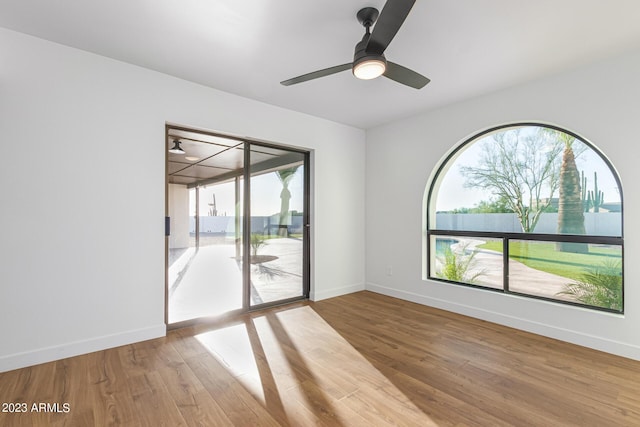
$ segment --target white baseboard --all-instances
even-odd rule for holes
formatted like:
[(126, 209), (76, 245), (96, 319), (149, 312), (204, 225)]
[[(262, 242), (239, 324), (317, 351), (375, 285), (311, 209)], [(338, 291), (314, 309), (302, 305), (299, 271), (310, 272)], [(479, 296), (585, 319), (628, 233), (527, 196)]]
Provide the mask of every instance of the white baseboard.
[(635, 360), (640, 360), (640, 347), (632, 344), (621, 342), (562, 328), (556, 326), (481, 309), (471, 306), (387, 287), (367, 282), (365, 288), (369, 291), (440, 309), (483, 320), (544, 336)]
[(0, 356), (0, 372), (4, 372), (79, 355), (147, 340), (162, 337), (166, 335), (166, 324), (141, 329), (79, 341), (4, 356)]
[(310, 294), (310, 299), (313, 301), (318, 301), (347, 294), (365, 290), (365, 283), (358, 283), (360, 284), (355, 284), (323, 290), (319, 292), (313, 290)]

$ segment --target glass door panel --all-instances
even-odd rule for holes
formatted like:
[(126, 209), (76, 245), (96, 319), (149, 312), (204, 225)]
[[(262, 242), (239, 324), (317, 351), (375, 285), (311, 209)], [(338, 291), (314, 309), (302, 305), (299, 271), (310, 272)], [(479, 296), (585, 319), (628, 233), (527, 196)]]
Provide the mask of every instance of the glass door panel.
[(250, 144), (250, 229), (249, 306), (272, 304), (276, 302), (304, 296), (306, 287), (305, 279), (307, 258), (305, 248), (307, 236), (306, 230), (307, 218), (305, 210), (306, 198), (306, 188), (305, 153), (285, 150)]
[(189, 190), (189, 250), (183, 254), (180, 262), (169, 267), (170, 279), (174, 277), (173, 284), (169, 290), (169, 324), (203, 317), (216, 316), (243, 308), (243, 283), (241, 259), (236, 248), (241, 247), (240, 208), (241, 193), (240, 178), (224, 182), (195, 187)]

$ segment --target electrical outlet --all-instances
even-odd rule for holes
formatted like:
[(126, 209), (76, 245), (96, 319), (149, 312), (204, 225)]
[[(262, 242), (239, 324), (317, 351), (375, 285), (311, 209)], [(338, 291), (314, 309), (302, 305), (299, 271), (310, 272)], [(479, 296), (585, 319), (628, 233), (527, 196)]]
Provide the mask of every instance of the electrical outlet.
[(393, 270), (392, 266), (388, 266), (387, 269), (387, 276), (392, 276), (393, 274)]

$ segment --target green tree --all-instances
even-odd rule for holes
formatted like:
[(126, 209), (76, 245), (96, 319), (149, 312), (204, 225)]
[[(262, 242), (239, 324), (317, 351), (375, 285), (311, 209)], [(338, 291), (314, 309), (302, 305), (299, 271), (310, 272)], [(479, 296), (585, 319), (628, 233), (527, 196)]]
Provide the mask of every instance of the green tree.
[(542, 128), (533, 129), (528, 127), (524, 133), (522, 127), (493, 134), (493, 141), (487, 141), (483, 144), (477, 166), (461, 166), (461, 174), (466, 178), (465, 187), (476, 187), (489, 190), (501, 200), (506, 201), (507, 207), (517, 215), (523, 232), (533, 232), (542, 213), (549, 207), (552, 197), (558, 188), (559, 176), (559, 154), (562, 150), (562, 144)]
[(513, 213), (513, 211), (509, 205), (509, 201), (504, 197), (499, 197), (495, 198), (491, 198), (488, 200), (483, 200), (479, 202), (472, 208), (464, 207), (456, 208), (444, 213), (467, 214), (496, 213)]
[(510, 206), (509, 201), (504, 195), (498, 197), (485, 201), (486, 200), (481, 201), (472, 209), (473, 213), (514, 213)]
[(279, 224), (278, 235), (284, 237), (288, 237), (288, 225), (290, 225), (290, 217), (289, 210), (291, 195), (291, 193), (288, 188), (289, 184), (300, 166), (294, 166), (294, 167), (278, 170), (275, 172), (283, 186), (280, 196), (281, 200), (281, 209), (279, 215)]

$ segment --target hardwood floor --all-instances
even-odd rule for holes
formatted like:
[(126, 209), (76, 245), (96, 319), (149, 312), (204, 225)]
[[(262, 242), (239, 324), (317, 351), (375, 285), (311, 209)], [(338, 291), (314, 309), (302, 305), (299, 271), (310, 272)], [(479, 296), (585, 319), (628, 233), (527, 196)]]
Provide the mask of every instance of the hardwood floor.
[[(214, 326), (200, 326), (171, 331), (167, 337), (0, 374), (0, 402), (28, 404), (27, 413), (0, 413), (0, 426), (96, 426), (119, 425), (146, 426), (272, 426), (287, 425), (368, 426), (397, 425), (414, 426), (511, 425), (640, 426), (640, 363), (527, 333), (368, 292), (361, 292), (314, 303), (303, 303), (244, 315)], [(32, 412), (32, 404), (47, 403), (53, 412)]]

